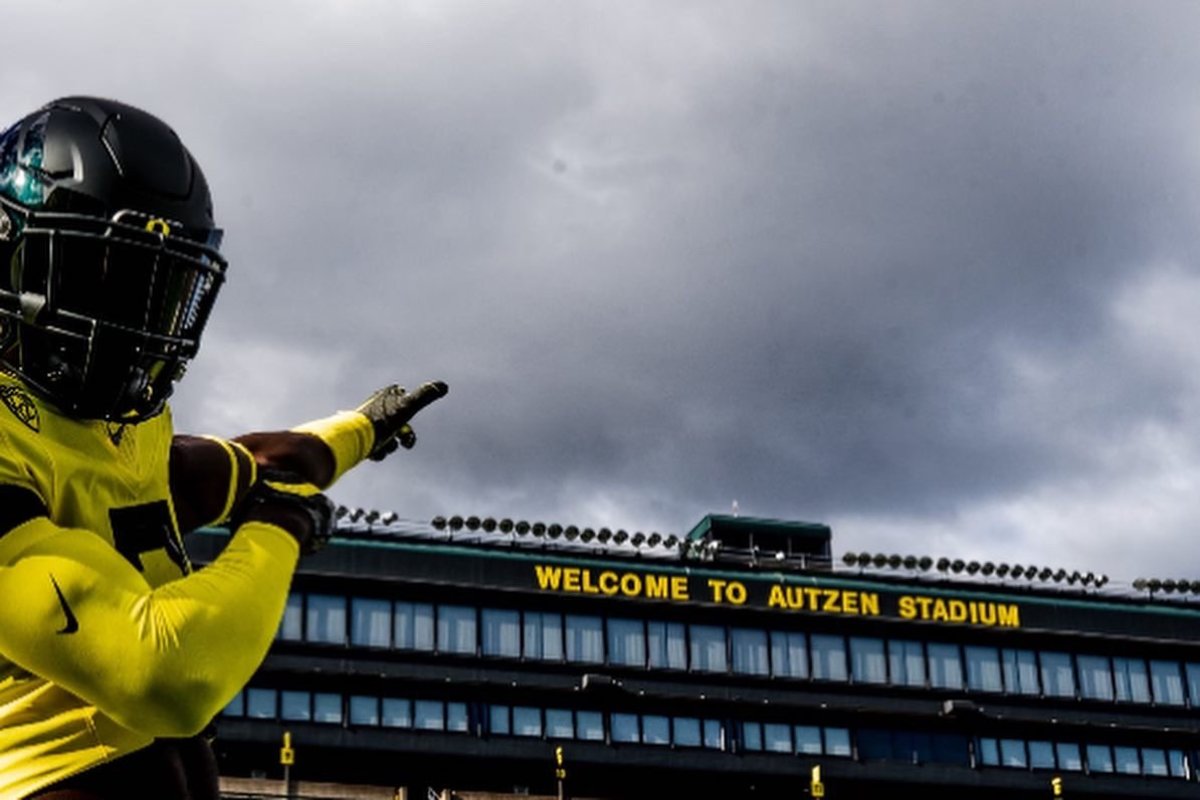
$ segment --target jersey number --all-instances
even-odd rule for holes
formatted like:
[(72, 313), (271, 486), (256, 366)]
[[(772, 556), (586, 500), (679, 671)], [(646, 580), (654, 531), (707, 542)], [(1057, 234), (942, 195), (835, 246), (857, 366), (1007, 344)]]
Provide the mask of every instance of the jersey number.
[(172, 562), (176, 564), (184, 575), (190, 571), (181, 540), (173, 525), (166, 500), (121, 508), (110, 509), (109, 514), (115, 547), (140, 573), (145, 570), (140, 554), (164, 549)]

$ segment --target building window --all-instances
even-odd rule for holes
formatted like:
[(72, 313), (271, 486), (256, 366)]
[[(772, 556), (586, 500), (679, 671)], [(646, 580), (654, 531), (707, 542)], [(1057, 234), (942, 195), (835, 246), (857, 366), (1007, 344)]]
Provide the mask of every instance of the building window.
[(1001, 654), (1005, 691), (1012, 694), (1035, 695), (1040, 694), (1036, 656), (1033, 651), (1008, 649), (1002, 649)]
[(601, 617), (593, 616), (566, 615), (566, 652), (568, 661), (587, 663), (604, 663), (603, 643), (603, 626)]
[(246, 692), (246, 716), (255, 719), (272, 719), (277, 717), (277, 693), (275, 689), (249, 688)]
[(860, 637), (850, 637), (849, 642), (851, 661), (851, 674), (854, 680), (859, 683), (872, 683), (883, 684), (887, 682), (887, 667), (884, 641), (880, 639)]
[(824, 728), (825, 746), (825, 753), (829, 755), (850, 757), (852, 755), (850, 739), (850, 730), (843, 728)]
[(1083, 698), (1107, 701), (1115, 700), (1115, 692), (1111, 667), (1108, 657), (1086, 655), (1081, 655), (1076, 657), (1076, 662), (1079, 673), (1080, 690)]
[(280, 716), (283, 720), (292, 721), (311, 721), (312, 717), (310, 703), (311, 696), (308, 692), (300, 691), (281, 691), (280, 696)]
[(282, 640), (299, 641), (303, 639), (303, 594), (292, 592), (288, 597), (277, 637)]
[(996, 648), (976, 646), (966, 646), (963, 651), (967, 670), (967, 687), (973, 691), (990, 692), (1001, 692), (1003, 688), (1001, 665), (999, 652)]
[(1083, 768), (1083, 763), (1080, 746), (1075, 743), (1060, 743), (1055, 745), (1057, 763), (1060, 769), (1071, 771), (1081, 771)]
[(508, 706), (500, 705), (491, 705), (489, 708), (489, 718), (488, 729), (490, 734), (497, 735), (510, 735), (512, 731), (510, 717), (510, 710)]
[(394, 606), (394, 646), (399, 649), (414, 650), (434, 650), (434, 613), (432, 604), (397, 602)]
[(445, 725), (444, 716), (444, 706), (441, 701), (431, 700), (414, 700), (414, 728), (424, 730), (443, 730)]
[(646, 640), (644, 624), (641, 620), (625, 619), (607, 619), (608, 659), (610, 664), (621, 666), (646, 667)]
[(1167, 750), (1167, 758), (1169, 774), (1173, 777), (1180, 778), (1186, 778), (1190, 777), (1188, 766), (1188, 762), (1184, 752), (1179, 750)]
[(769, 675), (769, 667), (767, 633), (761, 630), (734, 628), (731, 632), (732, 658), (733, 671), (740, 674), (761, 675)]
[(576, 739), (592, 741), (604, 741), (603, 716), (601, 712), (595, 711), (577, 711), (576, 716)]
[(700, 719), (696, 718), (678, 717), (673, 719), (673, 743), (678, 746), (687, 747), (700, 747), (702, 742)]
[(379, 699), (372, 696), (351, 695), (349, 703), (350, 721), (351, 725), (376, 726), (380, 725), (379, 704)]
[(979, 763), (984, 766), (1000, 766), (999, 744), (998, 740), (993, 738), (980, 738), (978, 741), (978, 755)]
[(1166, 751), (1158, 748), (1141, 748), (1142, 773), (1146, 775), (1157, 776), (1165, 776), (1169, 775), (1167, 763)]
[(561, 615), (556, 613), (524, 612), (524, 656), (531, 659), (557, 661), (563, 660), (563, 624)]
[(410, 728), (414, 725), (410, 700), (390, 697), (381, 699), (381, 724), (386, 727), (401, 728)]
[(807, 640), (804, 633), (773, 631), (770, 633), (771, 649), (771, 662), (772, 674), (777, 677), (794, 678), (807, 678), (809, 673), (808, 666)]
[(453, 732), (469, 732), (468, 712), (466, 703), (460, 702), (448, 702), (446, 705), (446, 730)]
[(390, 647), (391, 643), (392, 624), (391, 615), (392, 605), (390, 601), (374, 599), (353, 598), (351, 608), (352, 623), (351, 628), (351, 643), (356, 646), (377, 647)]
[(343, 713), (342, 698), (340, 694), (332, 693), (314, 693), (313, 698), (313, 720), (318, 723), (339, 724), (343, 723)]
[(724, 628), (718, 626), (689, 624), (690, 663), (692, 671), (713, 672), (727, 672), (726, 641)]
[(1188, 663), (1184, 665), (1188, 690), (1188, 695), (1191, 707), (1196, 708), (1200, 708), (1200, 664), (1194, 663)]
[(519, 657), (521, 653), (521, 634), (520, 615), (518, 611), (512, 610), (483, 609), (481, 613), (482, 619), (482, 639), (483, 655), (488, 656)]
[(1094, 773), (1110, 773), (1114, 771), (1114, 766), (1112, 750), (1109, 746), (1105, 745), (1089, 744), (1086, 748), (1087, 761), (1088, 769)]
[(1032, 769), (1054, 769), (1056, 765), (1055, 758), (1054, 748), (1052, 743), (1047, 741), (1030, 741), (1028, 744), (1029, 764)]
[(643, 715), (642, 720), (642, 743), (654, 745), (665, 745), (670, 744), (670, 720), (667, 716), (657, 715)]
[(763, 744), (766, 751), (770, 752), (793, 753), (793, 747), (791, 736), (791, 725), (779, 723), (764, 723), (762, 727), (763, 731)]
[(473, 607), (453, 605), (439, 605), (437, 609), (437, 648), (439, 652), (472, 655), (476, 654), (477, 631), (476, 612)]
[(344, 645), (346, 641), (347, 626), (346, 611), (346, 598), (338, 596), (311, 594), (307, 596), (306, 640), (312, 642)]
[(1129, 658), (1117, 657), (1112, 659), (1116, 690), (1116, 699), (1125, 702), (1150, 703), (1149, 679), (1145, 660), (1135, 658)]
[(1017, 739), (1001, 739), (999, 742), (1000, 760), (1002, 766), (1020, 768), (1026, 768), (1028, 764), (1024, 741)]
[(795, 751), (800, 754), (822, 754), (822, 743), (821, 728), (814, 726), (806, 726), (798, 725), (794, 727)]
[(960, 689), (964, 686), (962, 663), (957, 645), (938, 643), (929, 643), (927, 647), (930, 685), (936, 688), (951, 689)]
[(542, 725), (540, 709), (533, 707), (516, 706), (512, 710), (512, 719), (513, 735), (527, 737), (542, 737)]
[(724, 728), (718, 720), (708, 719), (703, 720), (703, 747), (710, 749), (722, 750), (725, 748), (724, 741)]
[(1119, 773), (1128, 774), (1140, 774), (1141, 771), (1138, 748), (1126, 746), (1114, 746), (1113, 748), (1115, 771)]
[(1043, 689), (1046, 695), (1058, 697), (1075, 697), (1075, 684), (1070, 655), (1066, 653), (1045, 651), (1039, 653), (1041, 668), (1041, 678)]
[(1183, 682), (1179, 663), (1173, 661), (1151, 660), (1149, 664), (1153, 699), (1156, 704), (1180, 706), (1184, 704), (1184, 695)]
[(652, 621), (647, 623), (647, 635), (649, 664), (651, 668), (683, 670), (687, 669), (687, 645), (685, 627), (682, 623)]
[(222, 711), (222, 715), (229, 717), (241, 717), (245, 715), (245, 697), (244, 692), (239, 692), (227, 705)]
[(546, 709), (545, 714), (545, 735), (550, 738), (568, 739), (573, 738), (574, 730), (571, 710), (562, 709)]
[(843, 681), (848, 680), (848, 666), (844, 639), (840, 636), (820, 634), (813, 634), (810, 638), (812, 661), (812, 678), (820, 680)]
[(890, 678), (893, 685), (924, 687), (926, 682), (925, 658), (923, 644), (917, 641), (889, 640), (888, 645)]
[(638, 718), (636, 714), (614, 713), (610, 715), (611, 734), (613, 743), (636, 743), (640, 741)]
[(741, 725), (741, 741), (743, 748), (747, 751), (761, 751), (763, 748), (763, 735), (761, 723), (753, 722), (743, 722)]

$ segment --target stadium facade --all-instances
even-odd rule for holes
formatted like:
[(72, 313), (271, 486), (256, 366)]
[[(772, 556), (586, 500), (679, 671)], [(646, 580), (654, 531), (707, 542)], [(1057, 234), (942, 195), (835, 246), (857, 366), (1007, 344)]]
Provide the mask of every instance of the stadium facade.
[[(275, 646), (254, 679), (217, 720), (222, 775), (402, 787), (412, 797), (445, 790), (608, 798), (686, 797), (793, 797), (1052, 798), (1179, 798), (1200, 796), (1200, 605), (1181, 593), (1119, 591), (1101, 577), (1040, 568), (864, 554), (832, 559), (830, 529), (818, 524), (712, 515), (682, 537), (467, 518), (406, 525), (359, 511), (345, 513), (331, 547), (301, 565)], [(209, 560), (226, 541), (224, 531), (205, 530), (190, 542), (197, 561)]]

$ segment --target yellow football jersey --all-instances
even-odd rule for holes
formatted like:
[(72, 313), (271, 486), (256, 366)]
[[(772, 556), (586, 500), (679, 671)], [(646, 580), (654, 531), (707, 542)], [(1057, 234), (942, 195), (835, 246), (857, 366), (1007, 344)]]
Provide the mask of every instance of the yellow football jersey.
[[(299, 549), (289, 534), (274, 526), (254, 522), (243, 526), (217, 564), (193, 574), (178, 530), (169, 487), (169, 462), (172, 428), (169, 410), (137, 425), (75, 420), (63, 416), (8, 375), (0, 375), (0, 484), (33, 490), (48, 510), (49, 520), (41, 516), (0, 534), (0, 711), (0, 798), (19, 798), (81, 770), (148, 745), (155, 736), (188, 735), (171, 726), (199, 727), (240, 689), (266, 653), (282, 610)], [(138, 704), (146, 696), (175, 696), (153, 681), (176, 680), (170, 690), (195, 686), (197, 709), (179, 709), (186, 722), (168, 720), (177, 709), (158, 710)]]

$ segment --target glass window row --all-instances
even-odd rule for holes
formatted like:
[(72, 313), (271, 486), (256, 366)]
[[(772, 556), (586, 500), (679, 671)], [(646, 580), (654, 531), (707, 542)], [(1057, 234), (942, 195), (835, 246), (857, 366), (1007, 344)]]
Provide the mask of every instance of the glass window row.
[(1200, 707), (1200, 663), (915, 640), (800, 632), (633, 618), (400, 601), (310, 593), (291, 594), (279, 633), (279, 639), (332, 645), (424, 651), (463, 655), (765, 676), (802, 679), (1121, 702)]
[(777, 722), (745, 721), (579, 709), (458, 702), (441, 700), (250, 687), (242, 691), (222, 712), (226, 717), (447, 732), (470, 733), (480, 736), (505, 736), (664, 746), (738, 752), (847, 757), (863, 760), (896, 759), (918, 763), (1127, 774), (1193, 779), (1192, 754), (1176, 749), (1071, 742), (979, 737), (974, 740), (974, 758), (966, 735), (871, 729), (852, 731), (846, 728)]

